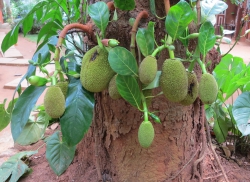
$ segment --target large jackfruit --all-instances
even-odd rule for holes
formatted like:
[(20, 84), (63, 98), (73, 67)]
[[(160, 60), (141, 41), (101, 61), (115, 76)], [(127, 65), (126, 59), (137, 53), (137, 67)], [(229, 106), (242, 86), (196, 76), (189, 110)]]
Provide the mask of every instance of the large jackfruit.
[(187, 70), (188, 82), (188, 92), (185, 98), (185, 99), (180, 102), (183, 105), (187, 105), (185, 106), (192, 104), (196, 99), (198, 95), (198, 87), (199, 85), (196, 74), (193, 72), (188, 72)]
[(140, 144), (143, 148), (147, 148), (150, 147), (153, 141), (155, 133), (154, 130), (154, 128), (151, 122), (149, 121), (143, 121), (140, 126), (138, 132), (138, 139)]
[(168, 59), (164, 61), (162, 68), (162, 73), (160, 77), (160, 86), (164, 94), (169, 101), (175, 102), (179, 102), (183, 100), (186, 97), (188, 89), (188, 80), (185, 68), (181, 62), (181, 61), (174, 59)]
[(200, 80), (199, 87), (199, 96), (201, 100), (204, 104), (212, 104), (216, 100), (218, 92), (218, 86), (216, 81), (214, 77), (209, 73), (204, 73), (201, 78)]
[(65, 98), (61, 90), (58, 86), (50, 86), (47, 90), (44, 97), (44, 107), (47, 114), (52, 118), (58, 118), (62, 116), (65, 110)]
[(121, 96), (119, 92), (118, 91), (116, 83), (116, 79), (117, 75), (114, 75), (112, 79), (111, 79), (109, 83), (108, 90), (109, 94), (112, 99), (117, 99), (121, 98)]
[(68, 90), (68, 82), (66, 81), (60, 81), (59, 83), (58, 81), (56, 85), (61, 89), (64, 96), (66, 98)]
[(151, 56), (148, 56), (144, 58), (139, 67), (139, 78), (142, 83), (147, 85), (153, 81), (156, 75), (157, 71), (157, 62), (156, 58)]
[(91, 92), (100, 92), (106, 89), (111, 79), (115, 74), (115, 73), (110, 66), (108, 60), (108, 53), (106, 50), (102, 49), (98, 46), (94, 47), (88, 51), (87, 51), (82, 60), (82, 63), (80, 75), (80, 79), (83, 87), (87, 90)]

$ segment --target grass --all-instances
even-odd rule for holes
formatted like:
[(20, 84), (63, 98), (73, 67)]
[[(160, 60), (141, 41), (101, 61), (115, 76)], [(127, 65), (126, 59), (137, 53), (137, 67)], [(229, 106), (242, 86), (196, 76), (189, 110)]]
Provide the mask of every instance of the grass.
[[(38, 34), (26, 34), (25, 38), (23, 34), (20, 35), (22, 36), (29, 41), (36, 43), (37, 42)], [(41, 40), (40, 39), (40, 41), (41, 41)]]

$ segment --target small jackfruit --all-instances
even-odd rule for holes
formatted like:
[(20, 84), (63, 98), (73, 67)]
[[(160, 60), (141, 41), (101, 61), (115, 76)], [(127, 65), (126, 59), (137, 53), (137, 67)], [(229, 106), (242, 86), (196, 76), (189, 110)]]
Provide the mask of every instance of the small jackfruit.
[(164, 94), (169, 101), (175, 102), (179, 102), (183, 100), (186, 97), (188, 89), (188, 80), (185, 68), (182, 63), (181, 61), (174, 59), (168, 59), (164, 61), (162, 68), (162, 72), (160, 78), (160, 86)]
[(65, 98), (61, 90), (58, 86), (50, 86), (47, 90), (44, 96), (44, 107), (47, 114), (52, 118), (58, 118), (62, 116), (65, 110)]
[(108, 90), (109, 94), (112, 99), (117, 99), (121, 98), (121, 96), (119, 92), (118, 91), (116, 83), (116, 79), (117, 75), (114, 75), (112, 79), (111, 79), (109, 83)]
[(83, 87), (87, 90), (91, 92), (100, 92), (106, 89), (111, 79), (115, 74), (115, 73), (110, 66), (108, 60), (108, 52), (104, 49), (102, 49), (98, 46), (94, 47), (88, 51), (87, 51), (82, 60), (82, 63), (80, 75), (80, 79)]
[(157, 61), (155, 57), (151, 56), (148, 56), (144, 58), (139, 67), (139, 78), (142, 83), (147, 85), (153, 81), (156, 76), (157, 70)]
[(66, 98), (68, 90), (68, 82), (66, 81), (60, 81), (59, 83), (58, 81), (56, 85), (61, 89), (64, 96)]
[(204, 104), (212, 104), (216, 100), (218, 92), (218, 86), (216, 81), (214, 77), (209, 73), (204, 73), (201, 78), (200, 80), (199, 87), (199, 96), (201, 100)]
[(199, 85), (196, 74), (193, 72), (188, 72), (187, 70), (188, 82), (188, 92), (185, 98), (185, 99), (180, 102), (181, 104), (187, 106), (187, 105), (191, 105), (196, 99), (198, 95), (198, 87)]
[(138, 139), (140, 144), (143, 148), (147, 148), (150, 147), (153, 141), (155, 133), (154, 130), (154, 128), (151, 122), (149, 121), (143, 121), (140, 125), (138, 132)]

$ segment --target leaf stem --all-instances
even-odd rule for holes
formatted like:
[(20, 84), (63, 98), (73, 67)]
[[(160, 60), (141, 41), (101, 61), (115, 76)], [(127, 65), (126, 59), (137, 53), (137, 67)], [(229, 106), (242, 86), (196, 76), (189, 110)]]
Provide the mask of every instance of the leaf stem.
[(136, 34), (140, 20), (143, 18), (148, 18), (149, 16), (148, 12), (145, 10), (144, 10), (140, 12), (137, 16), (132, 28), (131, 33), (131, 39), (130, 50), (134, 57), (136, 57), (135, 50), (135, 46)]
[(148, 118), (148, 108), (147, 107), (146, 100), (143, 94), (141, 93), (143, 107), (144, 117), (144, 121), (149, 121)]

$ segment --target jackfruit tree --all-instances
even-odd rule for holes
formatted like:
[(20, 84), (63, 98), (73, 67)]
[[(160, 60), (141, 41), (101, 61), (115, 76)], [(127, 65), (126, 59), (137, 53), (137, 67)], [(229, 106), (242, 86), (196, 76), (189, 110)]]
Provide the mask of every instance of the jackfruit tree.
[[(33, 110), (44, 115), (45, 128), (52, 122), (60, 122), (60, 128), (52, 136), (45, 138), (46, 148), (46, 157), (51, 168), (43, 169), (44, 176), (52, 170), (55, 174), (53, 179), (47, 180), (86, 181), (198, 181), (204, 177), (205, 166), (201, 160), (206, 157), (206, 122), (204, 118), (204, 104), (210, 104), (215, 101), (218, 90), (216, 82), (211, 74), (212, 70), (207, 70), (207, 63), (214, 60), (207, 60), (208, 51), (214, 50), (216, 39), (221, 40), (224, 34), (215, 36), (213, 25), (210, 20), (217, 14), (227, 8), (224, 2), (210, 6), (206, 6), (205, 2), (170, 1), (121, 0), (107, 1), (65, 0), (45, 1), (40, 2), (8, 33), (3, 41), (2, 48), (3, 52), (17, 41), (17, 31), (20, 25), (24, 26), (23, 30), (26, 35), (32, 26), (34, 16), (46, 24), (40, 31), (37, 42), (39, 45), (32, 59), (26, 74), (21, 81), (28, 79), (30, 84), (22, 93), (18, 87), (16, 91), (21, 95), (14, 103), (11, 120), (11, 127), (13, 139), (18, 142)], [(55, 64), (55, 69), (52, 75), (46, 69), (47, 64)], [(45, 92), (44, 101), (41, 105), (35, 107), (36, 101)], [(25, 178), (28, 181), (36, 180), (37, 176), (35, 171)], [(36, 69), (45, 74), (42, 78), (35, 75)], [(61, 82), (66, 83), (67, 89), (59, 87)], [(228, 180), (222, 168), (221, 169), (226, 180)], [(43, 132), (39, 139), (45, 136)]]

